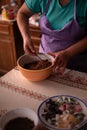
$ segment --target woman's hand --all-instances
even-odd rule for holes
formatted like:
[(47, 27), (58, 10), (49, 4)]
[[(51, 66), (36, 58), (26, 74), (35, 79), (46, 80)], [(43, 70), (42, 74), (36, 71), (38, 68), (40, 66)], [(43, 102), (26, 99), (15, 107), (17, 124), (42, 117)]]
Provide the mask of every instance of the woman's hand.
[(35, 48), (30, 38), (29, 37), (24, 39), (24, 45), (23, 43), (25, 53), (31, 54), (35, 54), (36, 52)]
[(64, 50), (62, 51), (61, 51), (54, 53), (48, 53), (51, 55), (55, 57), (54, 64), (53, 62), (54, 70), (57, 74), (58, 73), (64, 73), (64, 72), (69, 60), (70, 60), (71, 56), (69, 55), (68, 51)]

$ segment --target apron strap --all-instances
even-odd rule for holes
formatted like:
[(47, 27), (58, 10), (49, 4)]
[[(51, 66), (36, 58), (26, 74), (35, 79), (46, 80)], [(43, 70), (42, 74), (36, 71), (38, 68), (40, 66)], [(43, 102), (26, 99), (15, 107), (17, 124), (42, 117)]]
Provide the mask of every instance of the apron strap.
[(76, 20), (76, 0), (74, 2), (74, 20)]
[(45, 10), (43, 14), (44, 15), (46, 15), (47, 12), (50, 4), (51, 0), (48, 0)]

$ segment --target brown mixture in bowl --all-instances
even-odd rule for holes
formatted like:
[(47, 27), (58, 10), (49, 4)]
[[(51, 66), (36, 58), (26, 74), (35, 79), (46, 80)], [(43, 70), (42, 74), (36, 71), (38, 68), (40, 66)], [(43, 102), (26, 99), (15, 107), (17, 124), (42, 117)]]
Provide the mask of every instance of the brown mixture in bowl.
[(47, 60), (40, 60), (42, 61), (37, 61), (30, 63), (24, 65), (25, 70), (26, 69), (35, 70), (39, 70), (44, 69), (50, 66), (52, 63)]
[(33, 130), (34, 126), (35, 126), (33, 121), (29, 119), (24, 117), (25, 118), (19, 117), (17, 118), (16, 118), (12, 120), (9, 121), (6, 125), (4, 129), (5, 130)]

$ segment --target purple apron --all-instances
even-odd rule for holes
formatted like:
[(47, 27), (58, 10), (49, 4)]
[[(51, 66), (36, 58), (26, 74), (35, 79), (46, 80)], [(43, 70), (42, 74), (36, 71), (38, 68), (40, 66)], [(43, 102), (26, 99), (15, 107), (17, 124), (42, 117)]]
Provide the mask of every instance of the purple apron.
[[(85, 28), (80, 27), (80, 26), (77, 21), (76, 18), (76, 0), (75, 0), (74, 5), (74, 19), (67, 24), (60, 30), (52, 30), (52, 28), (47, 18), (46, 19), (46, 14), (48, 10), (49, 6), (50, 5), (52, 0), (48, 0), (48, 4), (47, 2), (46, 8), (40, 20), (40, 26), (42, 34), (41, 42), (39, 52), (47, 53), (50, 52), (57, 52), (65, 49), (77, 42), (86, 36)], [(76, 56), (71, 59), (68, 65), (69, 68), (81, 71), (86, 71), (87, 73), (87, 51), (86, 53), (80, 54)], [(84, 64), (83, 62), (84, 60)]]

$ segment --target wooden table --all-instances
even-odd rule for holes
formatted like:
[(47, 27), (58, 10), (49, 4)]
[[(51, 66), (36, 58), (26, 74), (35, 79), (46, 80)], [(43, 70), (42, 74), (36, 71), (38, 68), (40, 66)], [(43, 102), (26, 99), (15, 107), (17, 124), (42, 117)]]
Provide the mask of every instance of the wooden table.
[[(82, 73), (77, 71), (71, 70), (66, 69), (65, 73), (62, 75), (57, 74), (53, 74), (47, 79), (43, 81), (37, 82), (31, 82), (24, 78), (21, 74), (17, 68), (16, 66), (15, 68), (10, 71), (6, 74), (0, 78), (0, 115), (2, 115), (9, 110), (22, 107), (25, 107), (33, 109), (36, 113), (38, 108), (38, 107), (42, 101), (48, 97), (61, 94), (65, 94), (75, 96), (82, 99), (87, 103), (87, 73)], [(80, 130), (87, 130), (87, 124), (85, 127)], [(44, 128), (40, 128), (40, 130), (41, 130)]]

